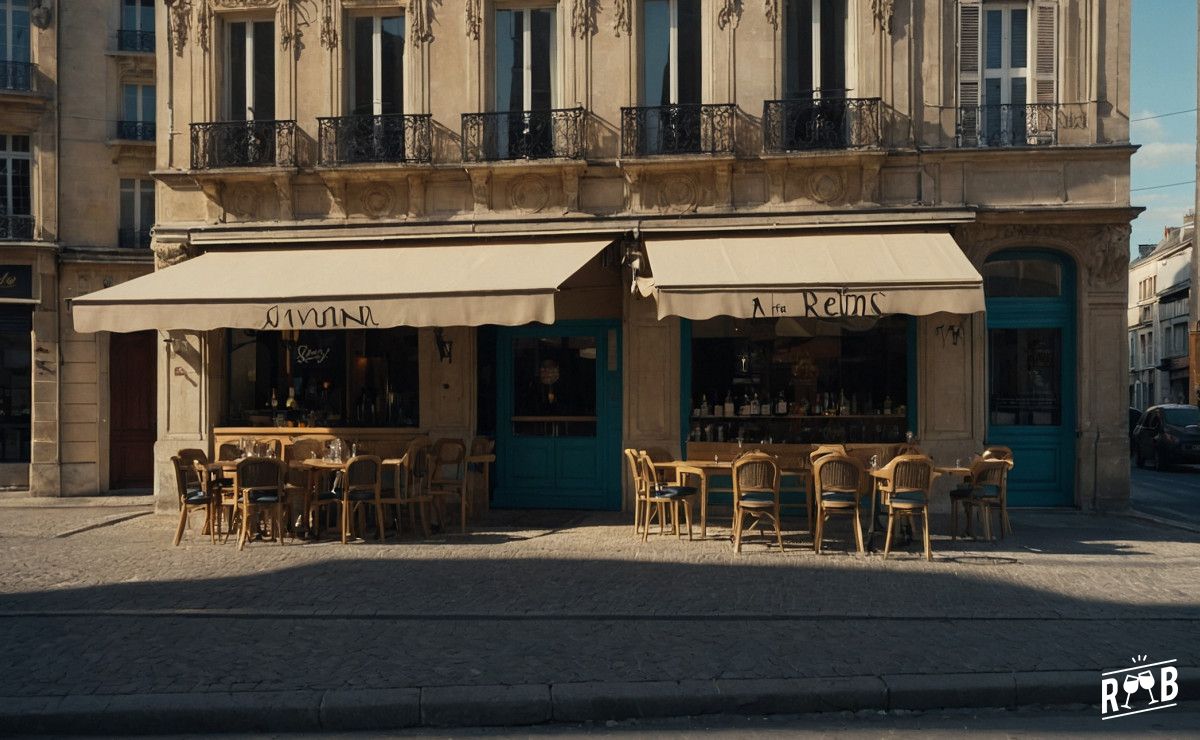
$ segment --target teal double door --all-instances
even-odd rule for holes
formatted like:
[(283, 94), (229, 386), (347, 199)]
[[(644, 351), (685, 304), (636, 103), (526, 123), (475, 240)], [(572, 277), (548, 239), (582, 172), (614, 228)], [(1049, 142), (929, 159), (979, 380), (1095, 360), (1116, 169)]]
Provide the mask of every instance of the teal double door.
[(1077, 415), (1075, 285), (1075, 267), (1068, 259), (1049, 252), (1017, 251), (996, 254), (984, 267), (987, 295), (988, 443), (1012, 447), (1016, 464), (1009, 476), (1008, 501), (1013, 506), (1075, 506), (1076, 422)]
[(614, 321), (569, 322), (498, 329), (496, 350), (497, 426), (497, 480), (492, 505), (501, 508), (550, 508), (619, 510), (621, 506), (621, 389), (620, 324)]

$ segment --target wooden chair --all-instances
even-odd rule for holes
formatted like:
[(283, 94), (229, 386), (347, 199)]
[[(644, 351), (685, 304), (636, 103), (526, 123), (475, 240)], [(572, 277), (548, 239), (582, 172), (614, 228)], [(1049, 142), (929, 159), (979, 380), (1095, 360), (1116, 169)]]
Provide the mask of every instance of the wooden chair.
[(495, 441), (486, 437), (474, 437), (471, 442), (466, 460), (467, 465), (468, 487), (467, 511), (472, 514), (478, 502), (480, 510), (487, 511), (490, 492), (490, 472), (491, 464), (495, 462)]
[(386, 495), (382, 497), (382, 503), (386, 506), (390, 506), (395, 513), (395, 526), (398, 537), (402, 530), (402, 511), (406, 508), (415, 525), (419, 515), (421, 530), (426, 537), (430, 536), (430, 510), (433, 499), (426, 490), (429, 477), (429, 437), (419, 436), (410, 441), (404, 454), (398, 459), (390, 459), (383, 462), (387, 465), (394, 466), (393, 485)]
[[(326, 477), (326, 471), (289, 464), (287, 471), (287, 491), (290, 501), (295, 497), (299, 499), (300, 507), (307, 520), (310, 507), (310, 500), (321, 487), (322, 479)], [(307, 459), (318, 458), (323, 455), (325, 447), (323, 440), (308, 437), (295, 440), (283, 448), (284, 460), (290, 463), (299, 463)], [(310, 529), (317, 525), (309, 518), (308, 523)]]
[(175, 546), (179, 545), (192, 513), (199, 510), (205, 511), (210, 537), (214, 545), (216, 537), (213, 523), (213, 501), (211, 496), (195, 477), (195, 465), (187, 463), (181, 455), (174, 455), (171, 459), (175, 474), (180, 512), (180, 516), (173, 542)]
[(820, 444), (813, 449), (809, 454), (810, 463), (814, 464), (819, 458), (829, 454), (835, 454), (848, 455), (847, 448), (841, 444)]
[[(638, 462), (645, 494), (644, 519), (642, 531), (643, 541), (647, 541), (651, 519), (657, 514), (660, 526), (660, 534), (665, 533), (665, 514), (669, 510), (671, 514), (673, 535), (680, 536), (679, 523), (679, 512), (683, 510), (688, 532), (689, 541), (693, 535), (690, 497), (698, 493), (698, 487), (684, 485), (684, 476), (691, 474), (702, 475), (701, 471), (674, 463), (655, 463), (647, 451), (638, 451)], [(675, 470), (674, 481), (669, 483), (659, 481), (659, 467), (669, 467)]]
[[(991, 517), (993, 510), (997, 511), (1001, 538), (1006, 534), (1012, 534), (1006, 506), (1007, 494), (1007, 475), (1013, 464), (1010, 459), (982, 458), (971, 467), (971, 476), (966, 496), (952, 498), (952, 525), (956, 534), (957, 517), (953, 508), (956, 501), (961, 504), (967, 521), (967, 528), (969, 533), (973, 511), (978, 509), (982, 516), (985, 539), (992, 540)], [(956, 494), (962, 489), (956, 489)]]
[(347, 463), (340, 482), (335, 491), (335, 498), (340, 508), (340, 532), (342, 544), (347, 544), (351, 531), (350, 520), (357, 512), (360, 522), (360, 532), (365, 528), (365, 506), (375, 507), (379, 538), (381, 542), (384, 537), (384, 520), (382, 494), (382, 466), (379, 458), (371, 455), (359, 455), (350, 459)]
[(755, 517), (754, 527), (763, 520), (770, 520), (774, 522), (776, 538), (781, 551), (785, 550), (782, 537), (780, 481), (780, 469), (773, 456), (758, 451), (745, 454), (734, 461), (732, 471), (734, 515), (734, 550), (740, 554), (745, 516)]
[(226, 442), (218, 446), (217, 461), (231, 461), (240, 459), (243, 455), (241, 449), (238, 444)]
[(928, 456), (911, 454), (897, 456), (875, 474), (880, 479), (879, 488), (883, 504), (888, 510), (888, 519), (883, 558), (887, 557), (890, 552), (896, 519), (903, 518), (910, 521), (919, 513), (923, 518), (923, 538), (926, 560), (932, 559), (928, 504), (934, 472), (934, 463)]
[(466, 489), (467, 479), (466, 446), (461, 439), (443, 438), (434, 442), (430, 451), (429, 470), (430, 476), (426, 490), (433, 500), (439, 526), (445, 528), (448, 523), (447, 503), (456, 500), (460, 506), (460, 527), (463, 534), (466, 530)]
[(858, 460), (845, 454), (832, 453), (820, 457), (814, 465), (815, 496), (817, 515), (814, 527), (814, 551), (820, 553), (822, 548), (825, 523), (832, 515), (848, 515), (852, 517), (858, 553), (865, 553), (860, 517), (860, 499), (864, 489), (865, 472)]
[(648, 507), (648, 489), (642, 469), (640, 458), (641, 451), (631, 448), (624, 448), (623, 453), (629, 470), (631, 484), (634, 495), (634, 535), (641, 533), (643, 507)]
[(281, 460), (271, 458), (249, 457), (238, 462), (236, 470), (235, 497), (241, 519), (238, 549), (243, 550), (249, 538), (252, 523), (257, 524), (258, 516), (268, 512), (272, 535), (284, 545), (284, 505), (286, 498), (286, 466)]
[(980, 457), (987, 459), (997, 459), (1011, 461), (1013, 460), (1013, 452), (1010, 447), (998, 445), (988, 445), (984, 450)]

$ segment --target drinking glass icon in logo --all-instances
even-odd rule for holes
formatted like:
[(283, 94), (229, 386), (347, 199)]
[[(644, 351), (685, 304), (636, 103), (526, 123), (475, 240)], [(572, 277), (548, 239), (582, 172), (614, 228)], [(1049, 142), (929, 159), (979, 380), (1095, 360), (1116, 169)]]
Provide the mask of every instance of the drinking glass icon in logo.
[[(1147, 655), (1137, 655), (1130, 661), (1135, 664), (1127, 668), (1102, 673), (1102, 698), (1101, 709), (1102, 719), (1110, 719), (1173, 707), (1179, 692), (1178, 673), (1175, 659), (1147, 663)], [(1119, 703), (1119, 693), (1122, 689), (1125, 693), (1124, 702)], [(1144, 689), (1149, 699), (1138, 698)], [(1154, 695), (1157, 687), (1159, 695)]]

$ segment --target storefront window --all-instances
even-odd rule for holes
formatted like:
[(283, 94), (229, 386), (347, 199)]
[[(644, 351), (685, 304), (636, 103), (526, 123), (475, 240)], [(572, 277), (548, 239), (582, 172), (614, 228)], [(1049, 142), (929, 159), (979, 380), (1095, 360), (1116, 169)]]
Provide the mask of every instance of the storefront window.
[(417, 331), (408, 327), (382, 330), (273, 332), (244, 330), (230, 331), (228, 419), (230, 425), (397, 427), (419, 426)]
[(9, 463), (29, 462), (30, 458), (31, 412), (31, 310), (27, 307), (5, 307), (0, 310), (0, 462)]
[(900, 441), (907, 429), (909, 362), (907, 316), (893, 316), (876, 319), (845, 319), (840, 321), (788, 318), (751, 320), (720, 318), (692, 323), (691, 370), (692, 386), (690, 439), (694, 441), (737, 441), (789, 443)]
[(1031, 328), (1027, 329), (990, 329), (989, 334), (989, 348), (991, 388), (990, 407), (991, 425), (1059, 426), (1062, 417), (1061, 368), (1062, 330), (1057, 328)]
[(596, 372), (597, 350), (595, 338), (590, 336), (563, 336), (522, 338), (514, 340), (513, 350), (514, 368), (514, 432), (519, 436), (595, 436), (597, 420), (596, 401)]
[(985, 283), (985, 292), (989, 298), (1031, 297), (1036, 298), (1055, 298), (1062, 295), (1062, 267), (1060, 263), (1045, 259), (1000, 259), (987, 262), (982, 270)]

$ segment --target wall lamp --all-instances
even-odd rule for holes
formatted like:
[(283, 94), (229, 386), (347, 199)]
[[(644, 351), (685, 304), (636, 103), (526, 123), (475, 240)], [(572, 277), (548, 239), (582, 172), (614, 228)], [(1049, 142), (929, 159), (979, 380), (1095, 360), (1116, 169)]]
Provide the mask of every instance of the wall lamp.
[(440, 361), (450, 364), (452, 364), (452, 355), (453, 341), (445, 339), (443, 328), (438, 327), (434, 329), (434, 335), (435, 343)]

